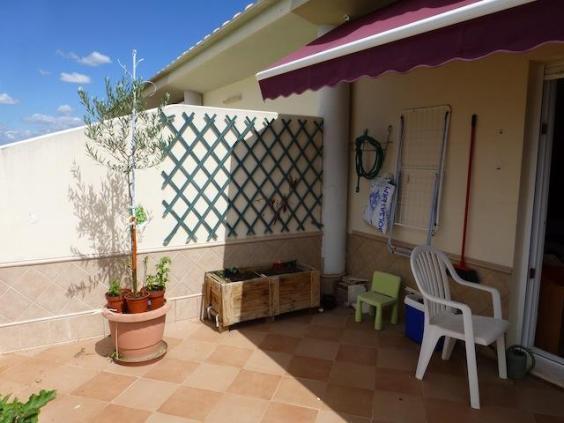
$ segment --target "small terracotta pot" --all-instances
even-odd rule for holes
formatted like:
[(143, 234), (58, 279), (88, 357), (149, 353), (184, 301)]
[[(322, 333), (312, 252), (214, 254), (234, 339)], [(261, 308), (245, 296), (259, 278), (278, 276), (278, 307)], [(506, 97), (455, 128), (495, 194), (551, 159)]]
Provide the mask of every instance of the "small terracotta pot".
[(128, 313), (133, 314), (142, 313), (147, 312), (149, 308), (148, 305), (149, 293), (140, 294), (136, 295), (132, 293), (127, 293), (125, 297)]
[(106, 300), (107, 302), (106, 307), (111, 310), (117, 313), (122, 313), (123, 311), (124, 299), (122, 295), (116, 296), (111, 296), (107, 294), (105, 294)]
[(125, 300), (125, 296), (128, 294), (132, 293), (132, 290), (128, 288), (121, 288), (121, 294), (123, 299), (122, 306), (122, 312), (124, 313), (128, 313), (127, 304)]
[(165, 289), (160, 289), (162, 290), (149, 290), (150, 307), (151, 310), (155, 310), (163, 306), (165, 302), (165, 298), (164, 297), (165, 293)]

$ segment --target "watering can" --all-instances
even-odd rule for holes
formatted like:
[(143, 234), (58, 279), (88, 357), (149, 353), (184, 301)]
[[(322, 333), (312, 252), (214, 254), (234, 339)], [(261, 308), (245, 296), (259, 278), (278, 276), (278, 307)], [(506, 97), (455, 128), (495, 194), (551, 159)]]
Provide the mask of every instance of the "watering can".
[(520, 379), (526, 376), (528, 372), (534, 368), (535, 364), (535, 359), (533, 353), (525, 347), (518, 345), (513, 345), (506, 350), (507, 363), (508, 377), (512, 379)]

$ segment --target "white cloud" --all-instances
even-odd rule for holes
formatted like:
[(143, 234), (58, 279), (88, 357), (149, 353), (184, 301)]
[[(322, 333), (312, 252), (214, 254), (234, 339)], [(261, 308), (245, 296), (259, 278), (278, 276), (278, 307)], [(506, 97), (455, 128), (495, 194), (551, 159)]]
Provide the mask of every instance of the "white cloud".
[(28, 124), (28, 128), (11, 128), (4, 125), (0, 124), (0, 145), (14, 142), (54, 132), (81, 126), (83, 123), (80, 118), (71, 115), (73, 109), (68, 105), (62, 105), (56, 110), (61, 114), (57, 115), (51, 115), (39, 113), (35, 113), (23, 119)]
[(72, 113), (73, 112), (73, 108), (70, 105), (66, 104), (62, 104), (64, 105), (60, 105), (57, 109), (57, 112), (64, 115), (68, 115)]
[(39, 134), (29, 129), (13, 129), (1, 126), (0, 127), (0, 145), (17, 141), (33, 137)]
[(0, 93), (0, 104), (13, 105), (18, 103), (18, 100), (15, 99), (6, 93)]
[(82, 124), (82, 120), (75, 116), (65, 115), (59, 116), (55, 116), (38, 113), (35, 113), (30, 116), (26, 117), (24, 120), (29, 123), (37, 125), (46, 129), (48, 129), (47, 133), (48, 132), (66, 129), (79, 126)]
[(65, 52), (61, 50), (57, 50), (56, 53), (63, 58), (72, 60), (80, 64), (88, 66), (95, 67), (100, 65), (112, 63), (111, 57), (97, 51), (93, 51), (87, 55), (82, 57), (77, 54), (73, 52)]
[(113, 63), (110, 57), (99, 52), (93, 51), (88, 55), (79, 59), (78, 62), (84, 65), (91, 66), (100, 66), (98, 65)]
[(89, 76), (75, 72), (70, 73), (62, 72), (60, 75), (60, 80), (66, 82), (70, 83), (87, 84), (91, 82), (91, 80)]
[(51, 75), (51, 72), (43, 69), (38, 69), (38, 73), (39, 71), (40, 75), (45, 76)]

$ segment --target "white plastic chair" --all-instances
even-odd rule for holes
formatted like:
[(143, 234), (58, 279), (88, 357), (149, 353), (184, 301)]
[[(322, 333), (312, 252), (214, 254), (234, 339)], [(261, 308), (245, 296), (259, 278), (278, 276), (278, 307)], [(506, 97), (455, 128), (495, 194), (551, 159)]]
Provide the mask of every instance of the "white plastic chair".
[[(422, 379), (437, 343), (441, 337), (446, 336), (442, 352), (442, 360), (448, 360), (452, 353), (456, 340), (461, 340), (465, 341), (471, 408), (480, 409), (479, 389), (475, 350), (475, 344), (489, 345), (497, 341), (497, 351), (499, 378), (507, 379), (504, 333), (508, 330), (508, 321), (502, 320), (500, 295), (498, 291), (494, 288), (467, 282), (460, 278), (446, 255), (442, 252), (430, 246), (418, 246), (411, 253), (411, 268), (418, 287), (424, 298), (425, 319), (424, 334), (417, 367), (416, 374), (416, 379)], [(489, 292), (492, 297), (494, 318), (483, 316), (473, 315), (469, 306), (465, 304), (451, 300), (447, 270), (455, 282), (468, 287)], [(460, 310), (462, 314), (456, 314), (455, 310)]]

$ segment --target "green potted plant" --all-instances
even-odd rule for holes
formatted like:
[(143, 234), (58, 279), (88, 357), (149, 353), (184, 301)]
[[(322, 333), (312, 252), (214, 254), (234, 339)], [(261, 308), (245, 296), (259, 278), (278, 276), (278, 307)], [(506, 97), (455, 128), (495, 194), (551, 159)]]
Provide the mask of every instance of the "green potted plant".
[(106, 307), (103, 312), (109, 323), (111, 336), (116, 338), (116, 350), (114, 357), (123, 362), (137, 362), (151, 360), (163, 355), (166, 351), (166, 344), (162, 339), (166, 314), (171, 306), (167, 304), (156, 310), (149, 310), (149, 292), (138, 285), (137, 227), (148, 219), (145, 209), (136, 202), (136, 170), (154, 167), (161, 163), (167, 154), (174, 136), (163, 134), (168, 122), (162, 110), (168, 100), (168, 95), (155, 110), (146, 110), (145, 82), (136, 77), (136, 68), (139, 62), (134, 49), (131, 78), (124, 78), (115, 85), (106, 80), (106, 99), (91, 97), (83, 90), (79, 90), (79, 97), (85, 109), (85, 133), (87, 137), (86, 152), (93, 160), (108, 167), (112, 171), (122, 174), (128, 184), (129, 216), (128, 220), (130, 243), (129, 260), (131, 291), (123, 293), (127, 313), (117, 313)]
[(123, 313), (123, 305), (124, 299), (122, 294), (122, 290), (120, 282), (118, 279), (112, 279), (109, 284), (109, 288), (105, 295), (107, 303), (106, 307), (109, 309), (114, 311), (118, 313)]
[(41, 390), (39, 393), (31, 395), (25, 404), (16, 398), (10, 400), (11, 394), (0, 398), (0, 423), (34, 423), (38, 422), (39, 413), (41, 408), (56, 397), (56, 391), (52, 390)]
[[(166, 286), (169, 280), (169, 276), (171, 261), (170, 257), (166, 256), (160, 259), (156, 266), (156, 275), (148, 274), (146, 277), (146, 282), (145, 286), (149, 294), (151, 309), (154, 310), (162, 307), (165, 303), (164, 295), (165, 295)], [(149, 260), (147, 256), (145, 260)]]

